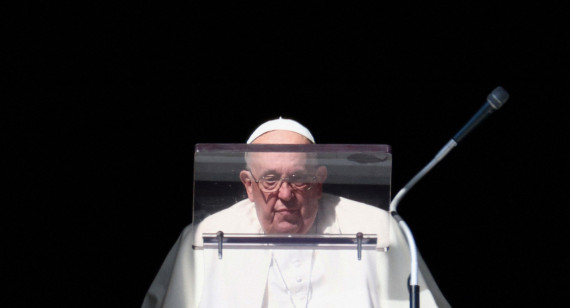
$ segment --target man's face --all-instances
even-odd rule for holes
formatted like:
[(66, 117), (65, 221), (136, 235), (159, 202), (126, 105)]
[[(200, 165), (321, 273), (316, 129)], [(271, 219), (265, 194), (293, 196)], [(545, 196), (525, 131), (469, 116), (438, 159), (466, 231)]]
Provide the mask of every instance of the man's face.
[[(326, 167), (319, 167), (308, 161), (307, 153), (249, 153), (249, 165), (251, 173), (244, 170), (239, 174), (246, 189), (249, 199), (256, 204), (257, 216), (265, 233), (283, 233), (292, 234), (296, 233), (303, 234), (308, 232), (315, 220), (318, 208), (318, 202), (322, 195), (322, 183), (326, 177)], [(304, 177), (306, 178), (316, 176), (314, 183), (303, 189), (298, 189), (284, 180), (278, 189), (272, 192), (263, 191), (255, 180), (270, 177), (274, 177), (278, 179), (285, 178)], [(281, 144), (290, 139), (283, 139), (282, 133), (299, 134), (288, 132), (277, 131), (267, 133), (261, 137), (272, 137), (266, 135), (277, 134), (274, 138), (268, 140), (279, 140)]]

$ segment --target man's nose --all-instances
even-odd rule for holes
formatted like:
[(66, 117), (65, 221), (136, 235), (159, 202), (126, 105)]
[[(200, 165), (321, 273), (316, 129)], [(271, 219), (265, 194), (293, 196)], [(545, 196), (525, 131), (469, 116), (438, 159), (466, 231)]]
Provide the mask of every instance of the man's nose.
[(281, 185), (278, 191), (278, 197), (283, 200), (287, 201), (291, 200), (294, 196), (294, 194), (293, 190), (290, 185), (287, 181), (282, 181)]

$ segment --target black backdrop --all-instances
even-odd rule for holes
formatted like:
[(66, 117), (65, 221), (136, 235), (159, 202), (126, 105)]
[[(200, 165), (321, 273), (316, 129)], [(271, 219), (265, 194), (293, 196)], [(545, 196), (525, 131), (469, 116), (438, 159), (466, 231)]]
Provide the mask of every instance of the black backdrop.
[(191, 219), (193, 145), (200, 142), (242, 143), (261, 122), (281, 116), (298, 120), (310, 129), (319, 143), (381, 143), (393, 146), (393, 195), (424, 166), (483, 103), (488, 93), (499, 84), (511, 93), (509, 102), (468, 137), (403, 199), (399, 209), (413, 231), (422, 254), (444, 294), (454, 307), (553, 306), (568, 291), (557, 280), (566, 274), (563, 228), (568, 221), (564, 211), (570, 200), (563, 179), (568, 169), (564, 154), (567, 132), (568, 37), (560, 6), (438, 6), (391, 8), (366, 2), (335, 7), (325, 1), (318, 6), (278, 4), (265, 7), (242, 4), (225, 5), (89, 4), (23, 4), (5, 11), (6, 34), (2, 124), (3, 152), (7, 153), (3, 193), (4, 241), (3, 278), (11, 287), (5, 294), (10, 307), (53, 304), (63, 307), (137, 307), (172, 244)]

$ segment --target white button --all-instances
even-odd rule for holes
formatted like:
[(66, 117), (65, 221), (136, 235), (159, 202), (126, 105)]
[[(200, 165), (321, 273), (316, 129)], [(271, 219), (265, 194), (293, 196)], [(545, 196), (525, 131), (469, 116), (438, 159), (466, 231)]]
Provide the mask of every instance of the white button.
[(304, 280), (300, 277), (297, 277), (296, 281), (299, 283), (300, 283)]

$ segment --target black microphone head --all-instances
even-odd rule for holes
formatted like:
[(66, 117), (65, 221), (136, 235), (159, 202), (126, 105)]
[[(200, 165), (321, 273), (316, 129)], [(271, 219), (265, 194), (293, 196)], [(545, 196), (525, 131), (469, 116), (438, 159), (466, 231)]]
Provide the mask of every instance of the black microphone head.
[(487, 96), (487, 101), (492, 108), (496, 110), (498, 110), (509, 98), (509, 94), (505, 89), (500, 86), (496, 88)]

